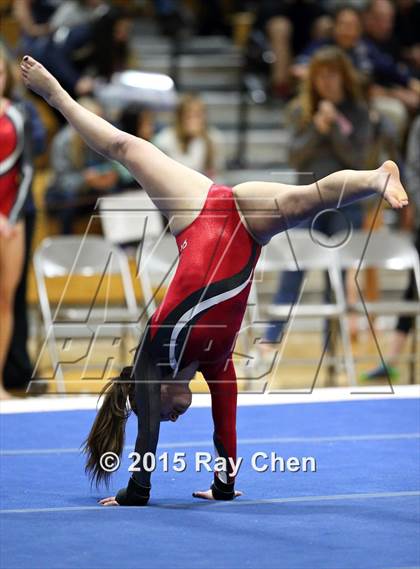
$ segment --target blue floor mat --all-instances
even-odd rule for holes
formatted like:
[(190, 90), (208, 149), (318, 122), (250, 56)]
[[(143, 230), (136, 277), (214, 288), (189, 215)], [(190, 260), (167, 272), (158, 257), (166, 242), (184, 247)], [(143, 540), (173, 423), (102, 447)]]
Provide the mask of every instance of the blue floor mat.
[[(191, 497), (192, 491), (209, 487), (211, 473), (195, 471), (195, 452), (213, 452), (211, 414), (209, 408), (193, 408), (175, 424), (163, 424), (158, 455), (166, 451), (171, 461), (175, 452), (185, 452), (187, 468), (184, 472), (164, 472), (160, 462), (153, 476), (152, 500), (147, 508), (103, 508), (97, 506), (97, 498), (112, 494), (126, 484), (129, 448), (125, 451), (122, 465), (114, 477), (109, 491), (92, 490), (83, 472), (83, 460), (78, 450), (92, 423), (94, 411), (73, 411), (0, 415), (1, 467), (0, 474), (1, 568), (100, 568), (233, 567), (333, 569), (377, 568), (386, 569), (419, 566), (420, 475), (420, 412), (419, 399), (394, 399), (240, 407), (238, 411), (238, 455), (244, 458), (237, 480), (237, 488), (244, 491), (244, 496), (231, 503), (197, 501)], [(251, 468), (251, 457), (258, 451), (283, 457), (315, 457), (317, 472), (257, 472)], [(133, 417), (128, 424), (127, 443), (134, 442), (136, 425)]]

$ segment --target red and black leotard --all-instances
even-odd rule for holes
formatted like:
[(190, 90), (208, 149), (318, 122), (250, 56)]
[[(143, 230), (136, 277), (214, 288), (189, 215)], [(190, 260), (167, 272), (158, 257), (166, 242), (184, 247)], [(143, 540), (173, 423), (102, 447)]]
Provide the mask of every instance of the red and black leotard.
[(193, 223), (176, 236), (179, 253), (178, 267), (162, 302), (151, 318), (150, 327), (151, 343), (161, 364), (174, 374), (194, 361), (199, 361), (203, 371), (223, 363), (230, 357), (244, 316), (254, 268), (260, 254), (260, 247), (246, 230), (240, 219), (233, 196), (232, 189), (228, 187), (212, 185), (203, 208)]
[[(176, 375), (177, 371), (197, 360), (211, 392), (214, 424), (214, 443), (218, 455), (236, 459), (236, 418), (237, 386), (232, 354), (245, 312), (255, 266), (262, 247), (254, 240), (241, 221), (231, 188), (212, 184), (203, 208), (195, 220), (176, 237), (179, 253), (178, 267), (161, 304), (150, 319), (135, 361), (134, 374), (136, 381), (136, 401), (140, 423), (136, 451), (142, 454), (156, 449), (159, 425), (160, 388), (155, 385), (164, 377)], [(234, 481), (229, 472), (216, 473), (213, 491), (232, 494)], [(135, 478), (140, 484), (148, 485), (151, 477), (146, 472)]]

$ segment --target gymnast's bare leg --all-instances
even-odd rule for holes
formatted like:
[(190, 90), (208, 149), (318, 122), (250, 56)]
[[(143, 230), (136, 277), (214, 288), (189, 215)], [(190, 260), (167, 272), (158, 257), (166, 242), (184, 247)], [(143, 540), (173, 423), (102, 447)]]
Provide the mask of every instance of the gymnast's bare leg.
[(64, 90), (56, 79), (40, 63), (26, 55), (21, 63), (21, 71), (25, 85), (45, 99), (48, 104), (60, 112), (93, 150), (110, 159), (118, 161), (125, 165), (136, 179), (147, 192), (152, 200), (169, 221), (170, 229), (175, 236), (193, 221), (203, 206), (212, 180), (205, 176), (171, 159), (149, 142), (125, 133), (81, 106)]
[(386, 161), (379, 169), (366, 171), (342, 170), (329, 175), (313, 184), (298, 186), (266, 182), (248, 182), (237, 185), (233, 189), (236, 202), (245, 224), (260, 244), (266, 244), (274, 235), (290, 228), (326, 209), (340, 207), (375, 194), (381, 195), (394, 209), (400, 209), (408, 204), (408, 197), (401, 183), (397, 165), (391, 161)]
[[(29, 56), (25, 56), (21, 63), (22, 76), (25, 84), (63, 114), (69, 123), (75, 128), (90, 147), (107, 158), (118, 161), (125, 165), (144, 188), (156, 205), (168, 219), (172, 234), (177, 235), (195, 219), (204, 204), (208, 190), (212, 182), (209, 178), (169, 158), (151, 143), (123, 132), (81, 106), (63, 89), (55, 78), (39, 63)], [(400, 181), (398, 168), (394, 162), (387, 161), (378, 170), (366, 171), (343, 170), (330, 175), (313, 184), (298, 186), (261, 182), (249, 182), (233, 187), (236, 204), (243, 220), (248, 229), (261, 244), (268, 243), (272, 236), (296, 225), (305, 219), (327, 208), (341, 206), (374, 194), (381, 194), (393, 208), (401, 208), (408, 204), (408, 198)]]

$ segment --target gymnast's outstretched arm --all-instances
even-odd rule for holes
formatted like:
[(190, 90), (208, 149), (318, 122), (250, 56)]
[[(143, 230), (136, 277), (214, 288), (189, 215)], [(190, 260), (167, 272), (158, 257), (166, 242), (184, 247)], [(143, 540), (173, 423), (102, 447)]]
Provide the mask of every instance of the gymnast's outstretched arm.
[[(138, 432), (135, 447), (135, 452), (140, 459), (126, 487), (120, 490), (114, 500), (121, 506), (142, 506), (147, 504), (150, 496), (151, 484), (151, 472), (147, 468), (147, 457), (155, 456), (159, 438), (161, 403), (161, 374), (151, 354), (150, 345), (150, 330), (147, 326), (134, 358), (133, 375), (132, 379), (135, 383), (135, 401), (138, 424)], [(101, 503), (106, 504), (106, 500)]]
[(218, 365), (212, 365), (202, 366), (201, 370), (210, 390), (212, 402), (212, 414), (214, 426), (213, 441), (216, 455), (225, 459), (227, 468), (218, 473), (214, 472), (214, 478), (210, 490), (194, 492), (192, 496), (204, 499), (231, 500), (243, 494), (234, 489), (235, 478), (232, 471), (232, 462), (236, 463), (237, 457), (236, 414), (237, 408), (237, 384), (235, 368), (231, 357)]
[(172, 233), (176, 235), (192, 222), (204, 204), (211, 181), (208, 177), (171, 159), (148, 141), (125, 133), (80, 105), (64, 90), (56, 79), (39, 63), (29, 56), (25, 56), (21, 63), (22, 75), (25, 85), (45, 99), (47, 103), (58, 110), (93, 150), (112, 160), (117, 160), (127, 167), (135, 178), (147, 192), (156, 205), (169, 220)]

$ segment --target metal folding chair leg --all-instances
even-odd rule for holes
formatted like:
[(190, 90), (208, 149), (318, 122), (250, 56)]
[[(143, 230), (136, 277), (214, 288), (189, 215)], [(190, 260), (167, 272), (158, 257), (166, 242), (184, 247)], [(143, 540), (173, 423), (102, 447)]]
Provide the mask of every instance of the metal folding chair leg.
[[(59, 355), (56, 344), (56, 340), (53, 331), (52, 325), (48, 330), (45, 338), (44, 347), (46, 343), (46, 346), (52, 363), (54, 374), (54, 379), (56, 386), (57, 393), (62, 394), (66, 393), (66, 389), (64, 377), (59, 359)], [(39, 356), (37, 362), (36, 360), (35, 369), (38, 369), (39, 367), (40, 360), (43, 354), (42, 346), (39, 352)]]
[(351, 346), (349, 326), (348, 325), (348, 319), (347, 315), (341, 315), (339, 318), (340, 327), (343, 346), (343, 351), (345, 367), (350, 385), (354, 386), (357, 385), (355, 368), (353, 355)]

